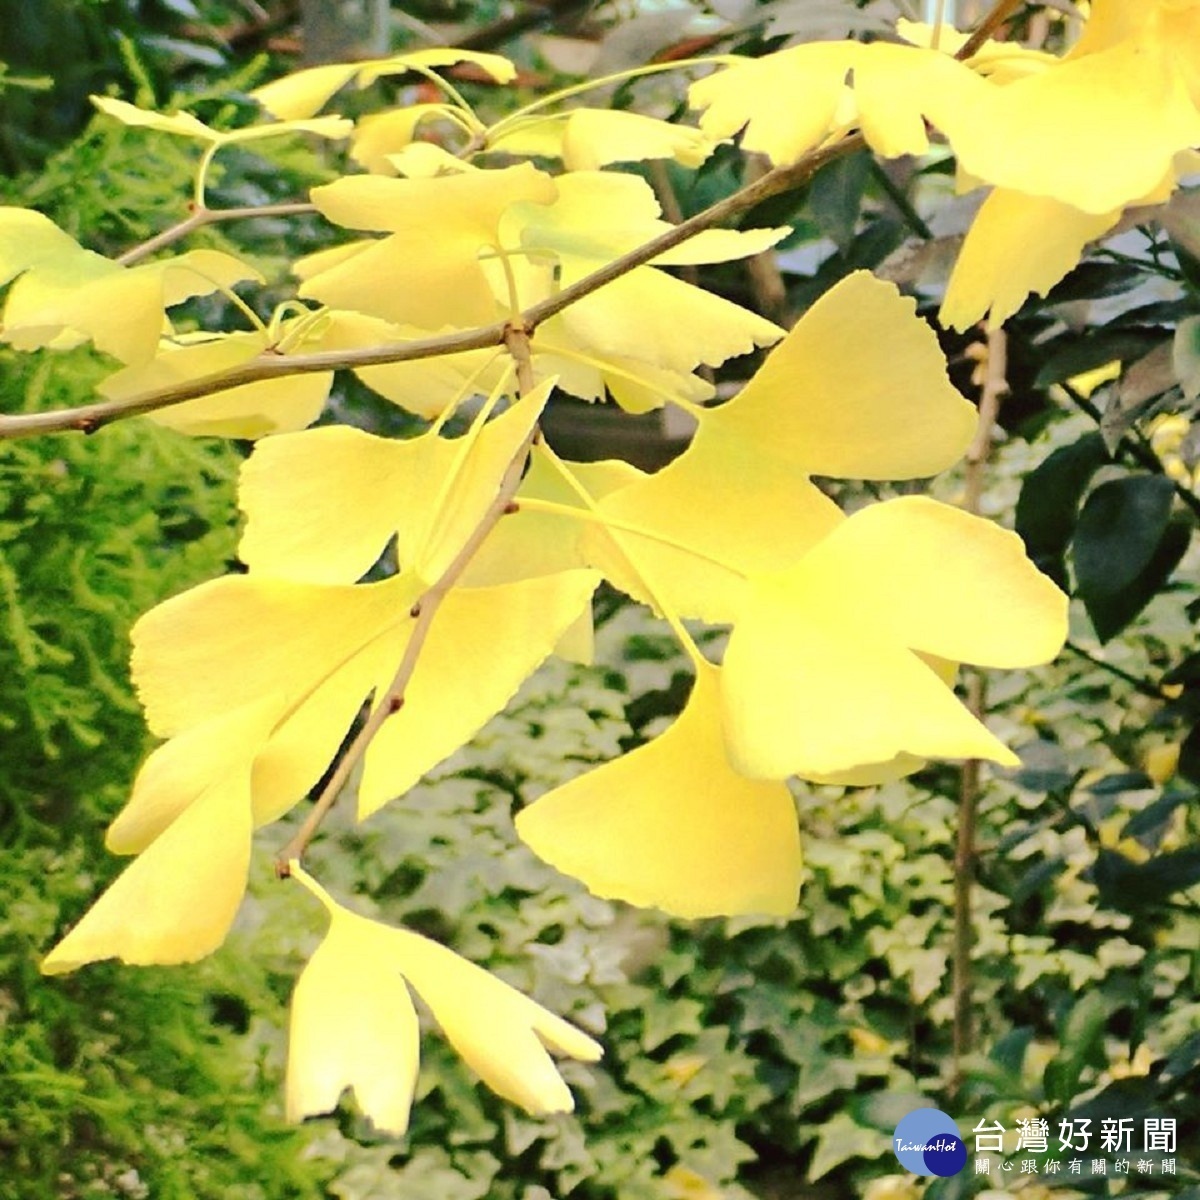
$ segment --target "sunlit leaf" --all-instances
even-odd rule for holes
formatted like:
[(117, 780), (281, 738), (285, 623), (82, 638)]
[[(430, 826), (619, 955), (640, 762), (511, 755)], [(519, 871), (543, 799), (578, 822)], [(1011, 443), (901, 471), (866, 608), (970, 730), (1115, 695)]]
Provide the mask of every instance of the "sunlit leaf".
[(743, 778), (728, 762), (721, 732), (719, 671), (702, 666), (686, 708), (671, 728), (648, 744), (545, 795), (517, 816), (517, 832), (533, 851), (560, 870), (581, 880), (593, 893), (690, 917), (752, 913), (788, 914), (794, 908), (799, 888), (801, 858), (795, 806), (786, 785)]

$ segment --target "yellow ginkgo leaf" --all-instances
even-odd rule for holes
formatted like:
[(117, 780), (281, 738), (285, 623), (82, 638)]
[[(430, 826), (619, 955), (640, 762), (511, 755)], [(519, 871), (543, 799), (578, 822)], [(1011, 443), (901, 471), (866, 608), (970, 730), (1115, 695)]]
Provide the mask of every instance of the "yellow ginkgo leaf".
[[(407, 1129), (419, 1063), (419, 1027), (412, 1000), (391, 956), (380, 956), (383, 927), (330, 903), (330, 926), (324, 939), (302, 972), (292, 994), (285, 1093), (286, 1116), (292, 1122), (334, 1110), (345, 1088), (353, 1088), (359, 1107), (379, 1131), (399, 1136)], [(306, 878), (294, 868), (296, 878)]]
[(252, 828), (249, 771), (244, 763), (214, 781), (135, 859), (43, 961), (42, 970), (49, 975), (66, 972), (93, 961), (114, 957), (132, 966), (194, 962), (216, 950), (223, 942), (243, 897), (249, 866)]
[(587, 352), (633, 358), (674, 373), (687, 374), (702, 364), (717, 366), (729, 358), (778, 342), (784, 331), (768, 320), (725, 299), (650, 267), (642, 267), (631, 271), (568, 307), (561, 315), (561, 329)]
[[(350, 582), (361, 577), (379, 557), (391, 535), (396, 534), (398, 563), (431, 583), (443, 572), (493, 502), (507, 467), (531, 433), (553, 384), (541, 384), (499, 416), (461, 438), (447, 439), (434, 430), (409, 440), (387, 440), (340, 425), (272, 439), (259, 447), (243, 469), (239, 501), (248, 518), (239, 553), (254, 573), (310, 582)], [(337, 506), (328, 504), (329, 494), (343, 498)]]
[(469, 62), (479, 67), (500, 83), (509, 82), (515, 75), (515, 67), (509, 60), (498, 55), (446, 47), (431, 47), (426, 49), (360, 63), (345, 63), (309, 68), (290, 74), (252, 91), (251, 96), (276, 118), (294, 119), (312, 117), (342, 87), (355, 79), (360, 86), (365, 86), (383, 76), (403, 73), (415, 67), (434, 68)]
[(165, 132), (206, 142), (215, 142), (221, 140), (222, 134), (188, 113), (165, 114), (145, 109), (115, 98), (94, 95), (90, 97), (93, 105), (101, 112), (129, 126), (149, 128), (159, 132)]
[[(810, 42), (723, 69), (690, 86), (690, 106), (704, 110), (700, 123), (702, 131), (717, 141), (730, 137), (743, 128), (742, 149), (764, 153), (776, 164), (792, 163), (814, 148), (846, 118), (859, 124), (871, 148), (886, 156), (924, 153), (929, 147), (926, 119), (938, 125), (989, 85), (952, 57), (920, 47), (876, 42)], [(852, 102), (847, 114), (847, 88), (852, 89)]]
[(97, 109), (129, 126), (148, 128), (213, 144), (243, 143), (293, 133), (307, 133), (335, 139), (349, 136), (353, 129), (353, 122), (337, 117), (329, 117), (312, 120), (294, 120), (247, 127), (230, 131), (217, 131), (188, 113), (165, 114), (145, 109), (114, 98), (93, 95), (89, 98)]
[[(264, 381), (222, 390), (147, 414), (155, 422), (183, 433), (253, 439), (269, 434), (303, 429), (318, 417), (328, 395), (334, 373), (320, 372)], [(108, 377), (97, 389), (109, 399), (122, 399), (194, 382), (247, 363), (268, 349), (270, 339), (265, 330), (222, 335), (202, 334), (163, 341), (155, 358), (141, 365), (129, 367)]]
[[(362, 918), (338, 904), (294, 862), (291, 874), (326, 907), (332, 920), (327, 937), (297, 984), (289, 1043), (288, 1112), (291, 1120), (333, 1108), (344, 1088), (352, 1085), (363, 1111), (382, 1129), (399, 1134), (406, 1128), (416, 1071), (416, 1028), (404, 979), (419, 993), (453, 1047), (495, 1092), (536, 1114), (572, 1111), (574, 1101), (545, 1047), (586, 1062), (598, 1061), (602, 1048), (592, 1039), (482, 969), (427, 938)], [(325, 1026), (361, 1025), (361, 1033), (339, 1034)]]
[(363, 586), (324, 587), (253, 575), (237, 575), (210, 581), (160, 604), (140, 618), (133, 628), (132, 674), (152, 732), (167, 737), (228, 712), (233, 694), (244, 703), (282, 694), (295, 705), (336, 672), (360, 657), (376, 665), (385, 683), (405, 646), (412, 619), (409, 612), (420, 588), (407, 574)]
[(401, 929), (391, 932), (398, 968), (431, 1011), (447, 1039), (462, 1058), (495, 1093), (536, 1115), (573, 1111), (575, 1101), (546, 1049), (585, 1062), (598, 1062), (603, 1050), (593, 1039), (479, 967), (429, 939)]
[(754, 443), (765, 455), (786, 456), (811, 474), (864, 479), (906, 479), (930, 476), (948, 467), (962, 455), (972, 438), (977, 420), (973, 407), (951, 386), (937, 339), (930, 326), (915, 317), (916, 301), (900, 295), (896, 287), (860, 270), (846, 277), (814, 304), (734, 401), (704, 416), (705, 424)]
[(408, 686), (403, 707), (385, 720), (367, 752), (359, 794), (359, 818), (365, 819), (393, 797), (410, 789), (426, 772), (465, 743), (508, 703), (525, 679), (552, 653), (557, 642), (586, 609), (590, 614), (590, 598), (600, 579), (594, 571), (568, 570), (488, 587), (454, 589), (442, 603)]
[(795, 804), (784, 783), (752, 780), (738, 774), (728, 760), (721, 731), (719, 670), (702, 664), (685, 710), (667, 732), (641, 747), (550, 792), (517, 816), (517, 832), (536, 854), (560, 870), (582, 881), (593, 893), (689, 917), (754, 913), (787, 914), (794, 909), (799, 888), (801, 857)]
[(569, 171), (588, 171), (619, 162), (671, 159), (686, 167), (697, 168), (710, 156), (716, 144), (699, 130), (624, 110), (580, 108), (563, 113), (533, 118), (503, 126), (488, 142), (488, 149), (510, 154), (560, 158)]
[(987, 314), (990, 328), (997, 328), (1018, 310), (1031, 293), (1044, 295), (1078, 263), (1087, 244), (1115, 226), (1122, 210), (1092, 215), (1051, 198), (1032, 196), (1002, 188), (994, 190), (979, 209), (956, 260), (938, 318), (944, 325), (964, 331)]
[[(431, 178), (397, 179), (375, 176), (350, 177), (312, 190), (312, 201), (328, 219), (353, 229), (390, 231), (390, 235), (357, 253), (350, 260), (306, 278), (300, 295), (316, 298), (330, 306), (368, 313), (398, 323), (425, 327), (481, 324), (498, 317), (496, 299), (478, 255), (485, 250), (499, 251), (499, 222), (506, 208), (519, 201), (547, 203), (556, 195), (553, 179), (527, 164), (493, 171), (477, 171)], [(435, 239), (428, 234), (434, 226), (439, 232)]]
[(197, 295), (207, 295), (247, 280), (262, 281), (258, 272), (228, 254), (203, 249), (127, 268), (84, 252), (38, 263), (13, 284), (5, 306), (3, 324), (6, 339), (25, 349), (48, 344), (61, 333), (72, 333), (126, 363), (143, 364), (153, 359), (164, 327), (165, 309)]
[(1073, 56), (1038, 74), (1001, 87), (989, 87), (955, 110), (941, 114), (937, 124), (945, 131), (963, 168), (978, 179), (1030, 195), (1049, 197), (1093, 215), (1107, 214), (1148, 194), (1171, 171), (1175, 154), (1200, 143), (1200, 114), (1177, 63), (1173, 46), (1150, 36), (1127, 39), (1097, 52)]
[(889, 760), (902, 753), (919, 757), (979, 757), (1014, 766), (1018, 760), (961, 705), (935, 669), (914, 652), (926, 652), (940, 659), (1006, 667), (1034, 665), (1053, 658), (1066, 636), (1066, 597), (1028, 561), (1018, 537), (978, 518), (920, 496), (870, 506), (848, 518), (792, 567), (749, 581), (724, 662), (724, 720), (734, 763), (747, 774), (762, 778), (823, 776)]
[(107, 830), (106, 847), (115, 854), (141, 853), (195, 801), (220, 780), (239, 771), (247, 774), (253, 759), (288, 706), (286, 696), (277, 693), (249, 702), (187, 729), (155, 750), (137, 774), (129, 801)]
[(359, 120), (355, 132), (351, 153), (352, 158), (373, 173), (396, 175), (395, 165), (390, 161), (391, 157), (414, 141), (419, 126), (425, 122), (444, 121), (459, 111), (452, 105), (432, 103), (413, 105), (363, 117)]
[[(894, 479), (931, 475), (954, 462), (968, 446), (976, 424), (975, 410), (950, 386), (935, 334), (914, 316), (915, 303), (864, 271), (843, 279), (816, 303), (771, 354), (750, 383), (729, 403), (701, 414), (699, 429), (686, 453), (659, 472), (610, 495), (600, 506), (603, 514), (648, 535), (623, 534), (627, 550), (646, 568), (660, 596), (678, 613), (717, 622), (734, 620), (746, 575), (777, 569), (795, 560), (842, 521), (840, 512), (809, 480), (810, 475)], [(590, 561), (630, 595), (649, 600), (607, 534), (597, 529), (584, 535)], [(871, 328), (870, 341), (863, 342), (862, 328)]]

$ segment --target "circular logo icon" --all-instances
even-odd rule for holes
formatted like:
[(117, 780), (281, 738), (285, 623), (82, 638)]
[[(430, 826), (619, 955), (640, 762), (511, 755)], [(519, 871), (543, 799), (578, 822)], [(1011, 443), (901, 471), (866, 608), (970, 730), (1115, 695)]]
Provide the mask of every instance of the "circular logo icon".
[(892, 1147), (898, 1160), (905, 1169), (917, 1175), (946, 1177), (958, 1174), (966, 1164), (967, 1150), (955, 1123), (945, 1112), (932, 1108), (925, 1108), (912, 1111), (902, 1118), (895, 1130)]

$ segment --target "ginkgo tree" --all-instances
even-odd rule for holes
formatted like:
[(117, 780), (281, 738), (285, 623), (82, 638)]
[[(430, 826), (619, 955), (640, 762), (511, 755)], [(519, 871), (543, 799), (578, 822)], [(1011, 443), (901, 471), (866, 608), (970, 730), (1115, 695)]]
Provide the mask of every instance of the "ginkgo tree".
[[(1200, 139), (1200, 0), (1095, 0), (1085, 35), (1063, 59), (990, 39), (1017, 6), (1003, 0), (971, 37), (901, 22), (897, 41), (816, 43), (762, 57), (671, 64), (699, 75), (688, 94), (697, 125), (578, 105), (583, 87), (540, 98), (488, 125), (438, 70), (467, 60), (504, 85), (515, 69), (500, 56), (442, 49), (301, 71), (257, 90), (261, 120), (230, 131), (98, 97), (105, 116), (198, 146), (190, 215), (116, 260), (91, 252), (36, 211), (0, 209), (3, 338), (16, 349), (92, 347), (115, 362), (94, 404), (66, 411), (0, 415), (0, 437), (83, 430), (138, 413), (188, 434), (258, 439), (240, 478), (243, 572), (204, 583), (148, 612), (134, 629), (133, 674), (151, 732), (164, 740), (141, 768), (107, 846), (135, 859), (42, 962), (49, 974), (112, 957), (133, 965), (192, 962), (222, 945), (246, 889), (253, 838), (322, 787), (276, 864), (329, 912), (329, 932), (295, 985), (287, 1089), (290, 1116), (329, 1111), (348, 1086), (380, 1130), (405, 1130), (419, 1060), (415, 990), (459, 1053), (496, 1092), (535, 1113), (568, 1110), (573, 1102), (547, 1051), (595, 1060), (598, 1043), (449, 949), (345, 908), (301, 864), (324, 817), (358, 769), (358, 819), (371, 819), (478, 732), (550, 655), (589, 659), (593, 595), (602, 579), (648, 607), (674, 631), (695, 673), (691, 695), (674, 725), (646, 744), (547, 793), (517, 816), (517, 833), (540, 856), (599, 895), (686, 916), (791, 912), (801, 899), (802, 833), (789, 780), (857, 786), (906, 776), (932, 758), (1018, 760), (954, 694), (958, 664), (1018, 668), (1051, 661), (1066, 638), (1066, 596), (1028, 560), (1020, 538), (975, 515), (918, 495), (842, 511), (812, 477), (913, 481), (950, 468), (977, 438), (977, 411), (950, 384), (936, 335), (894, 285), (858, 271), (827, 291), (789, 332), (669, 270), (747, 258), (774, 246), (789, 230), (718, 228), (764, 199), (804, 184), (825, 163), (865, 145), (882, 157), (925, 153), (937, 137), (954, 151), (962, 188), (991, 187), (954, 269), (941, 317), (949, 325), (1004, 321), (1032, 291), (1045, 292), (1126, 209), (1167, 196)], [(544, 441), (538, 423), (554, 389), (638, 414), (674, 404), (698, 425), (684, 454), (652, 474), (620, 462), (568, 462)], [(297, 135), (349, 142), (348, 173), (295, 204), (251, 210), (209, 207), (208, 174), (226, 147)], [(234, 289), (265, 281), (232, 254), (177, 246), (204, 224), (313, 211), (348, 237), (292, 264), (298, 288), (265, 319)], [(693, 168), (730, 138), (771, 160), (769, 172), (690, 219), (668, 223), (648, 182), (621, 165), (662, 158)], [(317, 420), (339, 369), (426, 421), (419, 436), (394, 440)], [(342, 89), (413, 71), (437, 83), (445, 98), (350, 119), (322, 114)], [(170, 310), (196, 296), (224, 297), (246, 326), (233, 332), (173, 323)], [(735, 397), (719, 404), (704, 368), (771, 346), (762, 366)], [(730, 630), (720, 660), (696, 624)]]

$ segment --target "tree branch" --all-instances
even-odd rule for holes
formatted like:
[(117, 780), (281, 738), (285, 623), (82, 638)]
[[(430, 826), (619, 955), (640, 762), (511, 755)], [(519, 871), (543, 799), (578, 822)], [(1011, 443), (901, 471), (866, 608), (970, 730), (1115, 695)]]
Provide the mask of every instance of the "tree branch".
[[(981, 786), (981, 763), (976, 758), (963, 763), (960, 783), (955, 860), (952, 959), (952, 984), (953, 1006), (951, 1093), (956, 1093), (961, 1083), (962, 1060), (970, 1050), (973, 1000), (970, 958), (973, 942), (972, 894), (976, 860), (976, 815)], [(966, 483), (963, 507), (974, 515), (979, 513), (993, 432), (1002, 398), (1007, 391), (1007, 335), (1002, 329), (988, 331), (986, 353), (986, 373), (981, 393), (977, 431), (966, 457)], [(986, 677), (976, 668), (967, 678), (967, 707), (981, 721), (986, 707)]]
[(127, 251), (114, 260), (118, 265), (129, 266), (170, 245), (197, 229), (221, 221), (267, 217), (291, 216), (317, 212), (315, 206), (307, 201), (258, 206), (238, 207), (222, 209), (200, 208), (195, 210), (187, 217)]
[[(275, 869), (279, 879), (290, 876), (289, 863), (299, 860), (344, 789), (349, 778), (385, 721), (404, 706), (405, 694), (439, 608), (501, 517), (512, 510), (513, 498), (520, 483), (531, 446), (539, 434), (536, 424), (508, 465), (490, 505), (446, 569), (413, 606), (414, 625), (394, 677), (335, 768), (302, 825), (276, 856)], [(533, 386), (533, 378), (528, 333), (517, 325), (507, 326), (503, 339), (516, 365), (519, 391), (523, 393)]]
[[(90, 433), (113, 421), (162, 409), (224, 389), (291, 375), (389, 364), (504, 344), (508, 325), (499, 321), (493, 325), (395, 345), (345, 351), (283, 356), (269, 352), (236, 368), (198, 380), (133, 397), (47, 412), (0, 416), (0, 440), (67, 431)], [(779, 194), (804, 185), (826, 164), (866, 146), (864, 134), (856, 132), (813, 150), (793, 164), (776, 167), (725, 198), (522, 312), (519, 322), (530, 336), (538, 325), (584, 297), (705, 230), (738, 215)], [(312, 211), (308, 205), (247, 209), (201, 210), (116, 260), (127, 264), (209, 222), (281, 211)], [(1021, 0), (1000, 0), (955, 57), (967, 58), (1018, 6)]]
[(975, 29), (955, 56), (961, 60), (966, 60), (975, 55), (992, 35), (1015, 14), (1016, 10), (1022, 6), (1025, 0), (999, 0)]
[[(398, 344), (352, 350), (289, 355), (268, 352), (235, 368), (154, 392), (62, 410), (0, 416), (0, 440), (65, 431), (92, 432), (113, 421), (150, 412), (233, 387), (298, 374), (383, 365), (504, 344), (509, 324), (499, 321), (492, 325)], [(745, 211), (771, 197), (806, 183), (822, 166), (864, 145), (862, 134), (852, 134), (829, 146), (818, 148), (794, 164), (773, 169), (766, 175), (544, 300), (525, 309), (519, 322), (529, 336), (541, 322), (609, 283), (707, 229)], [(203, 210), (230, 213), (238, 210)]]

